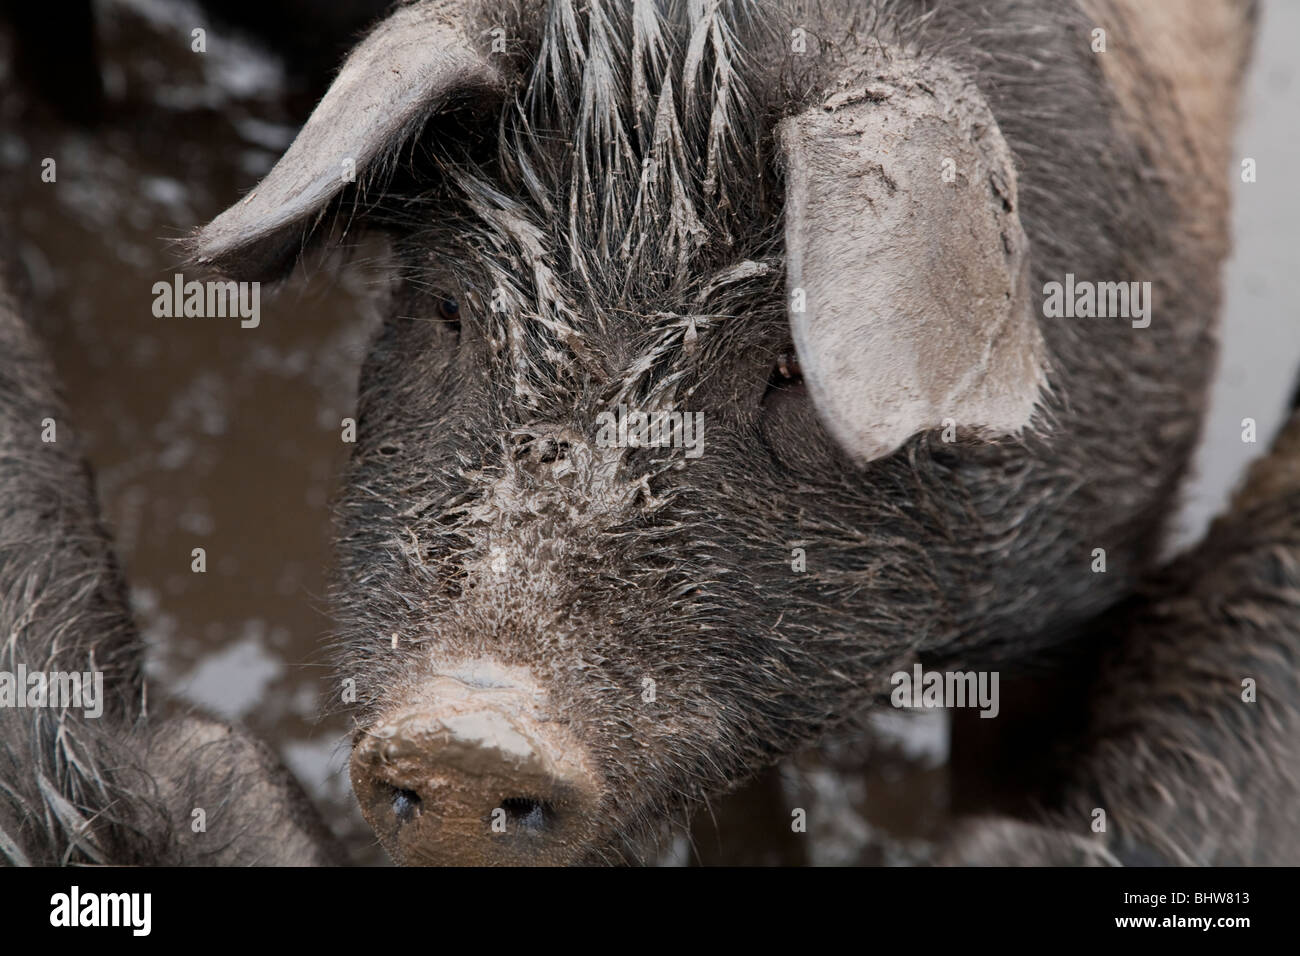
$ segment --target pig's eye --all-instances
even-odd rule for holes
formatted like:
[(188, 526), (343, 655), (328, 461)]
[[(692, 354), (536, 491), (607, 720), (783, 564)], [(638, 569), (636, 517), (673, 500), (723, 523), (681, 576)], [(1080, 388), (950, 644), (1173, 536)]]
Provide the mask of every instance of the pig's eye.
[(458, 300), (449, 296), (438, 300), (435, 309), (436, 317), (441, 323), (445, 334), (450, 336), (452, 341), (459, 341), (462, 327), (461, 316), (461, 311)]
[(774, 356), (762, 404), (761, 427), (766, 444), (775, 458), (790, 469), (814, 472), (826, 465), (826, 453), (832, 446), (825, 438), (823, 428), (808, 393), (794, 346), (790, 345)]
[(763, 396), (762, 405), (768, 417), (781, 416), (791, 408), (805, 405), (806, 391), (803, 377), (797, 354), (792, 344), (788, 345), (777, 353), (769, 372), (769, 376)]
[(772, 374), (772, 382), (777, 385), (786, 384), (796, 384), (802, 381), (802, 372), (797, 356), (792, 349), (778, 355)]
[(802, 391), (803, 379), (801, 368), (793, 346), (790, 346), (778, 353), (770, 371), (764, 400), (765, 405), (784, 394)]

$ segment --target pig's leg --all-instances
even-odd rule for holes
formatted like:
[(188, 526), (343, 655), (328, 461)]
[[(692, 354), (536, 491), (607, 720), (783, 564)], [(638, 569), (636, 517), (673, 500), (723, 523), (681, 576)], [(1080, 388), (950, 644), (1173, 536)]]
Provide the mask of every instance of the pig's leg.
[[(1203, 544), (1162, 572), (1137, 599), (1102, 625), (1102, 637), (1113, 643), (1094, 687), (1089, 726), (1064, 792), (1069, 795), (1049, 828), (1003, 820), (975, 821), (963, 828), (944, 855), (949, 863), (1116, 862), (1131, 864), (1294, 864), (1300, 861), (1300, 412), (1296, 413), (1268, 456), (1255, 465), (1228, 513), (1217, 520)], [(1105, 834), (1091, 832), (1097, 809), (1105, 811)]]
[(24, 322), (0, 277), (0, 672), (9, 694), (28, 694), (28, 686), (14, 687), (20, 666), (28, 672), (102, 674), (102, 699), (83, 698), (79, 707), (18, 706), (0, 684), (0, 862), (42, 864), (70, 862), (133, 863), (325, 863), (339, 858), (335, 846), (296, 783), (266, 748), (226, 725), (201, 716), (163, 716), (157, 700), (147, 703), (141, 668), (143, 648), (129, 613), (123, 584), (108, 537), (99, 524), (89, 471), (55, 388), (52, 367)]
[(172, 852), (188, 862), (219, 865), (339, 865), (347, 860), (292, 774), (263, 742), (222, 721), (194, 712), (172, 715), (153, 728), (145, 762), (174, 829)]

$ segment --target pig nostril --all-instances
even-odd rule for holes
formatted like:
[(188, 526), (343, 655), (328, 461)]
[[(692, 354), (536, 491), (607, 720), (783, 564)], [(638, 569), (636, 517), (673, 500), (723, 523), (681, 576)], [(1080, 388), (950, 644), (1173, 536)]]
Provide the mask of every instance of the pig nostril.
[(413, 791), (393, 787), (392, 806), (397, 820), (401, 823), (408, 823), (420, 813), (422, 799)]
[(552, 711), (553, 703), (527, 671), (493, 660), (450, 660), (427, 677), (415, 701), (358, 729), (348, 769), (362, 814), (397, 863), (474, 865), (578, 862), (597, 833), (594, 818), (603, 784), (588, 768), (590, 758)]
[(554, 811), (546, 802), (537, 799), (525, 797), (514, 797), (502, 800), (501, 807), (509, 822), (526, 831), (537, 832), (545, 830), (553, 819)]

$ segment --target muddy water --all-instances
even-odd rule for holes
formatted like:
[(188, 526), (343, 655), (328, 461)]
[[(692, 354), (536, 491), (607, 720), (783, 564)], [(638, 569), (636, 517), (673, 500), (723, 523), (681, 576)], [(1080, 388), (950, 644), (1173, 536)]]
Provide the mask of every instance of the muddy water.
[[(345, 719), (319, 717), (331, 688), (321, 648), (329, 626), (324, 591), (329, 555), (329, 502), (346, 455), (339, 422), (351, 414), (357, 369), (374, 317), (362, 268), (317, 264), (276, 290), (263, 289), (260, 326), (244, 330), (237, 319), (155, 318), (153, 286), (180, 269), (174, 240), (213, 216), (265, 174), (304, 116), (274, 57), (210, 25), (193, 7), (163, 0), (117, 0), (97, 4), (106, 114), (93, 129), (70, 128), (11, 80), (11, 38), (0, 35), (0, 201), (30, 281), (35, 321), (51, 347), (75, 420), (87, 436), (103, 509), (128, 576), (136, 618), (151, 648), (149, 670), (157, 683), (223, 716), (242, 721), (281, 753), (361, 863), (384, 861), (354, 805), (345, 774)], [(669, 863), (910, 863), (925, 860), (953, 802), (946, 722), (891, 712), (875, 719), (867, 732), (788, 762), (737, 794), (715, 803), (673, 846)], [(191, 52), (191, 29), (207, 25), (207, 53)], [(55, 159), (56, 181), (41, 182), (42, 159)], [(195, 548), (204, 549), (207, 573), (191, 572)], [(806, 834), (792, 827), (798, 809), (806, 812)]]

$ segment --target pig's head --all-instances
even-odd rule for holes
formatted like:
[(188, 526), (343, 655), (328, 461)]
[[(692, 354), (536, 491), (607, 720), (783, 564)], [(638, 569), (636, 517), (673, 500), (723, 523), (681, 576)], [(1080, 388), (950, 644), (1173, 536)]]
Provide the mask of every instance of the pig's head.
[[(562, 862), (637, 858), (683, 814), (880, 697), (891, 671), (914, 661), (999, 660), (1063, 637), (1124, 590), (1148, 556), (1194, 436), (1215, 295), (1214, 250), (1170, 249), (1148, 222), (1179, 215), (1086, 45), (1087, 20), (1062, 4), (954, 3), (927, 17), (924, 3), (844, 3), (858, 12), (801, 18), (782, 4), (635, 2), (481, 4), (439, 0), (402, 6), (358, 47), (291, 148), (256, 190), (198, 234), (198, 257), (241, 279), (279, 276), (309, 239), (366, 227), (389, 235), (394, 256), (386, 320), (361, 371), (356, 447), (339, 506), (337, 598), (339, 677), (354, 679), (358, 702), (351, 777), (365, 815), (398, 862)], [(1156, 321), (1043, 319), (1041, 288), (1068, 272), (1091, 279), (1153, 281)], [(1096, 548), (1106, 549), (1107, 574), (1093, 574)]]

